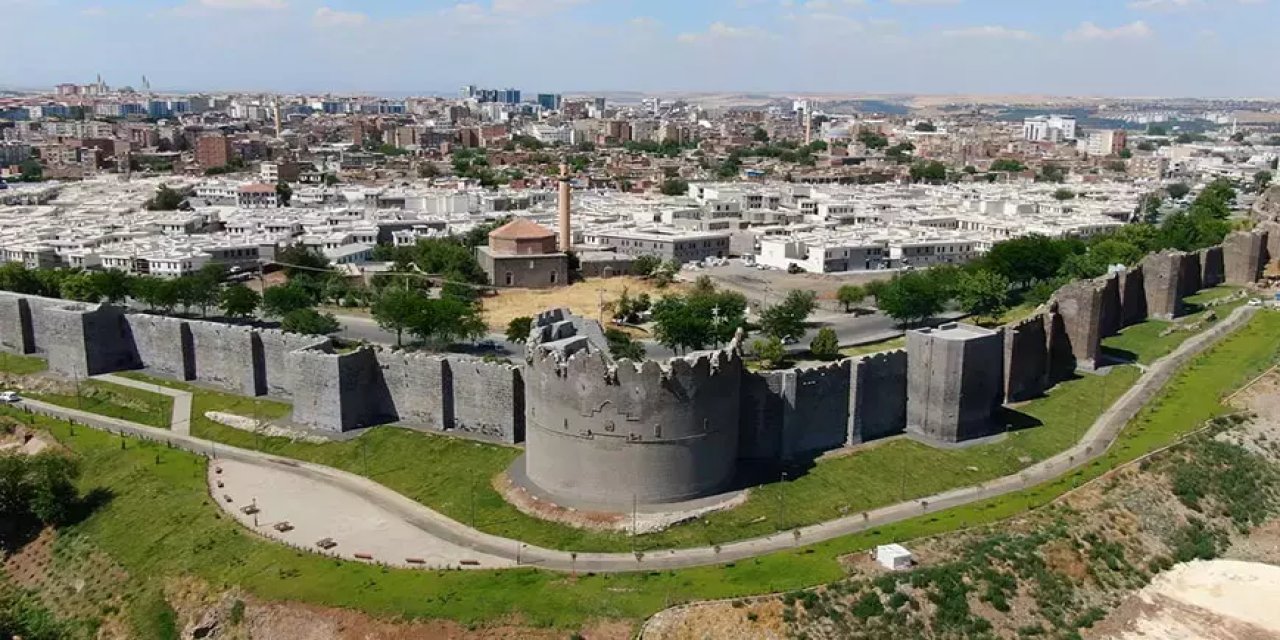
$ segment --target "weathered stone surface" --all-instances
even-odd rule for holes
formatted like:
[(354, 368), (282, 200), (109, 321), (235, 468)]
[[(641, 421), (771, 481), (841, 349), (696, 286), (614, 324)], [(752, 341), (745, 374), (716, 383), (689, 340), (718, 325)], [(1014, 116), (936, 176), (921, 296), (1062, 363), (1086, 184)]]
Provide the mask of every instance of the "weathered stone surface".
[(321, 430), (340, 432), (362, 428), (393, 421), (395, 416), (389, 414), (389, 406), (375, 353), (372, 349), (364, 348), (348, 353), (336, 354), (323, 347), (290, 352), (286, 357), (289, 365), (295, 372), (296, 385), (292, 393), (294, 421)]
[(1143, 271), (1141, 266), (1134, 266), (1117, 275), (1121, 311), (1120, 315), (1122, 328), (1134, 325), (1144, 321), (1148, 315)]
[(1211, 288), (1223, 284), (1225, 280), (1225, 270), (1222, 247), (1217, 246), (1200, 250), (1199, 259), (1201, 271), (1200, 284), (1201, 288)]
[(0, 348), (21, 354), (27, 354), (34, 353), (36, 349), (33, 334), (31, 313), (29, 304), (25, 296), (5, 293), (0, 293)]
[(902, 433), (906, 427), (908, 354), (904, 349), (861, 357), (855, 360), (853, 372), (853, 394), (851, 400), (851, 422), (849, 440), (851, 444), (866, 442)]
[(39, 310), (43, 323), (46, 352), (50, 369), (63, 375), (83, 377), (136, 368), (137, 362), (131, 345), (126, 338), (125, 316), (119, 308), (70, 302), (58, 306), (50, 305)]
[[(1101, 363), (1101, 341), (1103, 334), (1103, 316), (1120, 317), (1118, 286), (1114, 278), (1101, 279), (1075, 282), (1063, 287), (1054, 296), (1065, 333), (1065, 337), (1074, 361), (1074, 368), (1093, 369)], [(1109, 305), (1112, 310), (1107, 312)]]
[(1260, 278), (1266, 261), (1267, 234), (1263, 232), (1237, 232), (1228, 235), (1223, 244), (1226, 284), (1242, 286), (1252, 284)]
[(514, 444), (525, 439), (525, 398), (523, 378), (519, 367), (497, 363), (489, 363), (476, 359), (454, 358), (445, 361), (444, 367), (447, 372), (444, 394), (452, 397), (453, 421), (446, 428), (479, 438)]
[(1169, 320), (1181, 315), (1183, 308), (1180, 294), (1181, 288), (1179, 281), (1181, 275), (1182, 261), (1180, 252), (1164, 252), (1150, 255), (1145, 258), (1142, 265), (1144, 286), (1149, 317)]
[(195, 357), (192, 336), (187, 321), (163, 316), (143, 314), (128, 314), (129, 331), (140, 363), (154, 374), (179, 380), (187, 381), (195, 379)]
[(190, 321), (189, 328), (191, 333), (196, 379), (241, 395), (255, 396), (265, 393), (265, 381), (261, 379), (262, 368), (261, 349), (252, 330), (245, 327), (201, 321)]
[(954, 443), (988, 435), (997, 429), (993, 417), (1004, 397), (1003, 353), (1003, 333), (974, 326), (954, 324), (908, 332), (908, 382), (907, 431), (935, 441)]
[(257, 340), (261, 347), (261, 357), (260, 370), (266, 394), (286, 398), (291, 397), (293, 386), (293, 372), (286, 357), (289, 352), (305, 349), (313, 349), (330, 343), (329, 338), (303, 335), (274, 330), (257, 330)]
[(711, 494), (728, 486), (736, 472), (742, 366), (735, 352), (723, 351), (675, 359), (664, 366), (656, 362), (611, 364), (598, 350), (580, 351), (563, 360), (554, 352), (536, 350), (526, 371), (527, 425), (526, 468), (529, 479), (545, 491), (565, 499), (623, 506), (633, 498), (644, 503), (665, 503)]
[(1047, 315), (1039, 314), (1033, 317), (1003, 328), (1004, 340), (1005, 400), (1011, 402), (1024, 401), (1041, 396), (1049, 386), (1048, 333), (1046, 327)]

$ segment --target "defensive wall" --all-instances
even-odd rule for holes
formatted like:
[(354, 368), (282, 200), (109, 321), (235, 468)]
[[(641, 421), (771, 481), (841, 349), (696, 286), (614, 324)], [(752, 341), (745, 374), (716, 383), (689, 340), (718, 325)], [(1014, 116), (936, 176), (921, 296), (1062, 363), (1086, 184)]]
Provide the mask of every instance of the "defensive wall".
[(659, 362), (613, 361), (600, 324), (557, 309), (535, 317), (524, 362), (513, 365), (460, 356), (435, 356), (371, 347), (343, 351), (330, 340), (251, 327), (125, 312), (115, 307), (0, 293), (0, 350), (46, 356), (53, 371), (77, 377), (133, 368), (251, 396), (268, 395), (292, 400), (294, 422), (335, 433), (384, 423), (526, 446), (525, 469), (530, 483), (567, 502), (628, 506), (633, 500), (659, 504), (707, 496), (734, 485), (749, 471), (810, 460), (825, 451), (907, 432), (927, 441), (957, 442), (1002, 430), (1000, 405), (1035, 398), (1060, 381), (1104, 363), (1101, 339), (1147, 318), (1172, 318), (1185, 312), (1182, 297), (1206, 285), (1251, 283), (1263, 272), (1274, 243), (1266, 228), (1229, 235), (1223, 245), (1192, 253), (1164, 252), (1147, 256), (1140, 265), (1064, 286), (1033, 316), (993, 331), (963, 325), (909, 332), (907, 349), (779, 371), (750, 371), (741, 360), (740, 337), (724, 348)]

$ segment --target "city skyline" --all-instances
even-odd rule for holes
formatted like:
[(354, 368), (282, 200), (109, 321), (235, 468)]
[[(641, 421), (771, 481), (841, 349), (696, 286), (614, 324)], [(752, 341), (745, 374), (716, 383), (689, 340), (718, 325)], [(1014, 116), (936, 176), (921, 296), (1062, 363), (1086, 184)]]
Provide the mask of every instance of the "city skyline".
[(691, 5), (664, 0), (497, 0), (468, 3), (433, 1), (414, 3), (287, 0), (199, 0), (131, 3), (129, 7), (74, 0), (0, 0), (0, 10), (10, 17), (13, 50), (28, 51), (60, 47), (61, 55), (34, 55), (0, 73), (0, 87), (37, 88), (67, 81), (88, 82), (100, 73), (110, 85), (139, 85), (144, 73), (156, 89), (413, 94), (452, 93), (462, 84), (520, 87), (525, 91), (765, 92), (1267, 97), (1280, 75), (1268, 61), (1280, 54), (1265, 30), (1279, 16), (1275, 4), (1264, 0), (1151, 0), (1045, 3), (1031, 12), (1011, 0), (715, 0)]

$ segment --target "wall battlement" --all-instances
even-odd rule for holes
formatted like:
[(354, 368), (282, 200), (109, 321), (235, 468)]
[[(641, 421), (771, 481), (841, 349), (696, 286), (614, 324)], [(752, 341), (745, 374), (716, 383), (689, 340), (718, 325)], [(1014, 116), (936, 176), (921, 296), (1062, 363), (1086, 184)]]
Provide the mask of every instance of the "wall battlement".
[(742, 360), (740, 334), (726, 348), (658, 362), (614, 361), (600, 324), (556, 308), (535, 317), (523, 362), (513, 364), (368, 347), (339, 352), (331, 340), (262, 328), (126, 312), (118, 308), (0, 292), (0, 350), (46, 356), (53, 372), (79, 377), (139, 367), (160, 376), (208, 385), (249, 396), (269, 395), (293, 401), (293, 421), (316, 429), (337, 432), (387, 423), (510, 444), (525, 443), (527, 478), (553, 496), (574, 502), (627, 507), (634, 500), (660, 504), (705, 496), (735, 485), (743, 471), (806, 460), (828, 450), (903, 433), (908, 429), (945, 442), (984, 436), (998, 404), (1033, 399), (1077, 370), (1104, 364), (1101, 339), (1148, 318), (1170, 318), (1182, 312), (1181, 298), (1195, 287), (1253, 282), (1276, 253), (1279, 234), (1263, 230), (1232, 234), (1223, 245), (1192, 253), (1166, 252), (1147, 256), (1140, 266), (1063, 287), (1033, 316), (992, 332), (969, 328), (911, 332), (907, 349), (779, 371), (749, 371)]

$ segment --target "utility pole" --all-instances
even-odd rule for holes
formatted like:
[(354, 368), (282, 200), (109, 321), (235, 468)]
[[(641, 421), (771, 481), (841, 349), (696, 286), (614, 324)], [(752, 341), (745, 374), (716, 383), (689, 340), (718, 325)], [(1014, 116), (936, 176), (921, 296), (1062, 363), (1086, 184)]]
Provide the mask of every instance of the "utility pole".
[(786, 530), (786, 523), (787, 519), (786, 514), (786, 505), (785, 503), (786, 493), (785, 485), (786, 487), (787, 475), (785, 470), (781, 472), (780, 493), (781, 519), (780, 526), (782, 530)]

